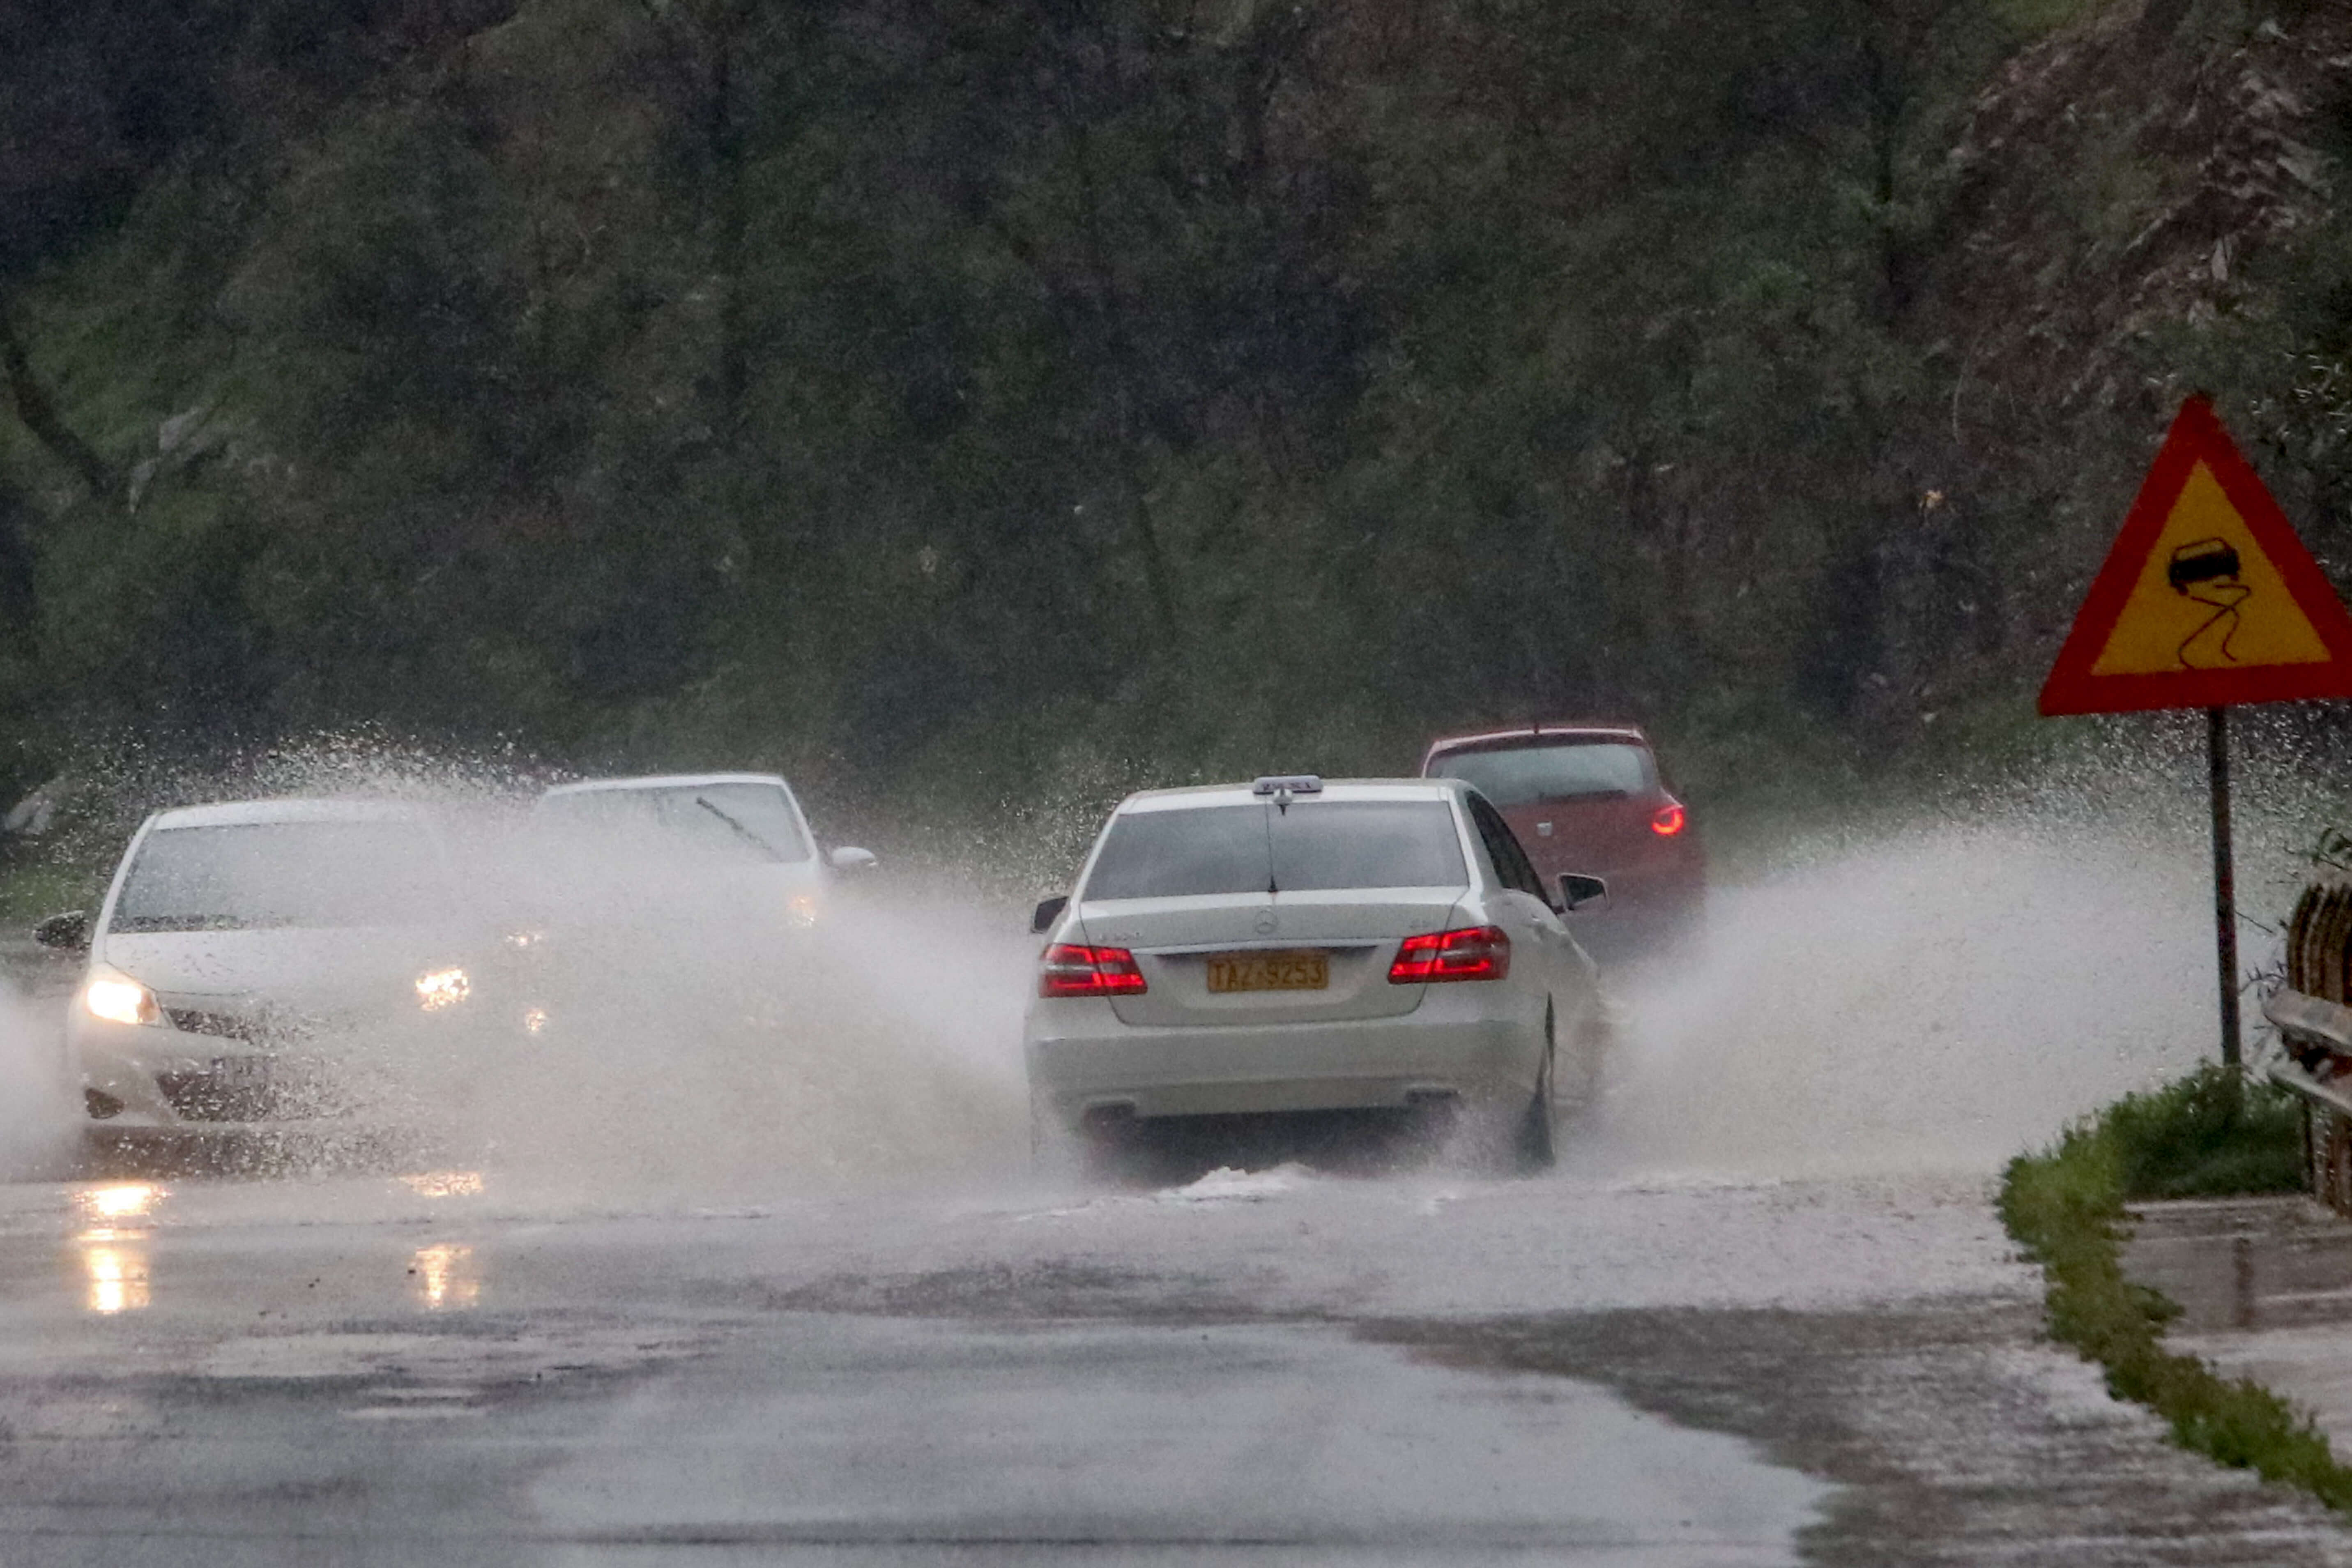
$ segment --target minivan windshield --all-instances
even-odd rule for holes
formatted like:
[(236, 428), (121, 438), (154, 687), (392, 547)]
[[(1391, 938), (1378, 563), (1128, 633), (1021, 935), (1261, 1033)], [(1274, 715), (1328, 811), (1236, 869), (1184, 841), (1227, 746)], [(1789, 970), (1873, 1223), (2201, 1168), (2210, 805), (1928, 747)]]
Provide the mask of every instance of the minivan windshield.
[(1467, 878), (1452, 809), (1444, 801), (1297, 801), (1286, 810), (1257, 803), (1135, 812), (1115, 818), (1082, 894), (1089, 900), (1356, 889), (1465, 886)]
[(1467, 781), (1497, 807), (1509, 808), (1547, 801), (1625, 797), (1647, 793), (1654, 785), (1654, 764), (1647, 748), (1622, 742), (1555, 742), (1503, 749), (1467, 750), (1441, 753), (1431, 762), (1428, 774)]
[(143, 838), (116, 902), (110, 929), (121, 932), (162, 932), (271, 927), (386, 927), (423, 924), (451, 909), (454, 895), (436, 841), (416, 822), (381, 820), (260, 823), (157, 829)]
[(785, 792), (772, 784), (737, 782), (688, 785), (583, 790), (546, 795), (535, 810), (541, 823), (619, 841), (624, 848), (663, 855), (678, 854), (699, 858), (803, 862), (814, 854)]

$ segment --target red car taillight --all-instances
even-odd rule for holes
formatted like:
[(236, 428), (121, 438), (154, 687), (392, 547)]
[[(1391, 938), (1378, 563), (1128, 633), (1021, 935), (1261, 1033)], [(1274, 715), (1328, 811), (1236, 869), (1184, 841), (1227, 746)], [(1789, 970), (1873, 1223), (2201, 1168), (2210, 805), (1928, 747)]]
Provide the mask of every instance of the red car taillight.
[(1651, 829), (1657, 836), (1669, 837), (1681, 834), (1686, 824), (1686, 810), (1681, 804), (1669, 804), (1657, 811), (1651, 819)]
[(1484, 926), (1409, 937), (1402, 942), (1388, 974), (1391, 984), (1496, 980), (1507, 975), (1511, 946), (1507, 933), (1496, 926)]
[(1056, 943), (1046, 949), (1040, 972), (1039, 995), (1053, 998), (1139, 994), (1147, 991), (1147, 984), (1130, 951), (1123, 948)]

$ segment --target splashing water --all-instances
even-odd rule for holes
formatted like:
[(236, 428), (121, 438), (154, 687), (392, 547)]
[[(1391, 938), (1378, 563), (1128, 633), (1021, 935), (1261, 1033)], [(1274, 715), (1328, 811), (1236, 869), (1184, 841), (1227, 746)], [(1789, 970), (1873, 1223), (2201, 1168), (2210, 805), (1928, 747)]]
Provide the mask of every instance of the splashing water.
[(68, 1078), (53, 1013), (56, 1004), (27, 998), (0, 980), (0, 1179), (19, 1179), (57, 1170), (69, 1148), (71, 1120)]
[[(741, 1197), (854, 1183), (920, 1179), (1019, 1164), (1027, 1146), (1018, 1026), (1031, 953), (1018, 912), (940, 898), (917, 876), (843, 886), (816, 931), (786, 931), (782, 898), (769, 921), (745, 920), (744, 899), (689, 856), (672, 867), (610, 861), (604, 844), (534, 827), (529, 814), (544, 770), (356, 739), (277, 750), (196, 773), (128, 763), (98, 792), (113, 810), (91, 829), (117, 855), (145, 808), (297, 795), (401, 801), (433, 813), (458, 876), (429, 932), (356, 928), (285, 932), (326, 967), (349, 967), (397, 995), (429, 955), (438, 975), (471, 971), (464, 991), (433, 1022), (462, 1026), (415, 1037), (317, 1031), (294, 1049), (345, 1069), (365, 1108), (351, 1138), (267, 1140), (225, 1163), (285, 1174), (383, 1149), (458, 1171), (488, 1171), (497, 1192), (562, 1205)], [(294, 868), (268, 861), (272, 885), (299, 889), (293, 908), (348, 904), (349, 858)], [(551, 936), (552, 960), (529, 973), (507, 973), (513, 938)], [(71, 1128), (80, 1118), (45, 1103), (35, 1122)]]
[(1570, 1160), (1578, 1172), (1674, 1171), (1793, 1176), (1935, 1171), (1988, 1173), (2105, 1101), (2185, 1070), (2218, 1048), (2209, 868), (2195, 839), (2152, 845), (2115, 821), (2050, 826), (2015, 821), (1942, 826), (1798, 866), (1749, 887), (1717, 889), (1706, 940), (1690, 956), (1628, 979), (1608, 1087)]
[[(2207, 852), (2191, 770), (2138, 757), (2101, 759), (2007, 805), (1951, 806), (1911, 827), (1812, 850), (1751, 883), (1717, 889), (1705, 942), (1613, 981), (1620, 1024), (1601, 1100), (1566, 1128), (1562, 1157), (1574, 1176), (1714, 1179), (1944, 1171), (1982, 1173), (2118, 1094), (2158, 1081), (2212, 1054), (2215, 1028)], [(1027, 1164), (1019, 1024), (1036, 953), (1019, 909), (976, 891), (990, 867), (929, 868), (867, 886), (788, 963), (745, 946), (739, 932), (674, 900), (635, 926), (622, 962), (593, 965), (544, 1001), (546, 1023), (492, 1049), (409, 1063), (408, 1102), (460, 1166), (490, 1170), (502, 1191), (591, 1203), (748, 1196), (814, 1185), (1014, 1178)], [(520, 809), (541, 782), (529, 768), (394, 753), (373, 765), (363, 747), (338, 744), (316, 758), (278, 752), (242, 774), (173, 783), (166, 799), (290, 794), (381, 794), (444, 806), (465, 823), (471, 923), (503, 927)], [(75, 1110), (40, 1085), (56, 1037), (43, 1015), (0, 996), (0, 1162), (43, 1159)], [(2280, 913), (2304, 870), (2291, 853), (2323, 805), (2271, 781), (2272, 810), (2241, 819), (2242, 879), (2250, 911)], [(626, 925), (632, 891), (608, 884), (565, 911), (583, 923)]]
[(1027, 949), (1003, 939), (1014, 921), (956, 909), (922, 908), (875, 895), (798, 954), (751, 953), (723, 931), (693, 927), (648, 942), (620, 971), (583, 985), (575, 973), (558, 989), (544, 1037), (465, 1076), (449, 1118), (459, 1145), (479, 1147), (512, 1188), (592, 1200), (724, 1194), (731, 1200), (819, 1185), (938, 1180), (1019, 1166), (1028, 1149), (1018, 1037)]

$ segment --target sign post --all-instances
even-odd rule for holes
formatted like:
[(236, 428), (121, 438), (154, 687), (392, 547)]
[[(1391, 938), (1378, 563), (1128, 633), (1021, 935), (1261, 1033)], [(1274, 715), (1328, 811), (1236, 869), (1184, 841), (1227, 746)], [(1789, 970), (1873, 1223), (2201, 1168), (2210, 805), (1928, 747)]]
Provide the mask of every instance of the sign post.
[(2352, 622), (2323, 574), (2207, 400), (2200, 395), (2185, 402), (2081, 608), (2040, 696), (2043, 716), (2178, 709), (2205, 710), (2212, 826), (2222, 1060), (2232, 1068), (2240, 1064), (2240, 1016), (2227, 710), (2238, 704), (2352, 697)]
[(2222, 1062), (2232, 1068), (2241, 1065), (2240, 994), (2229, 770), (2227, 707), (2216, 706), (2206, 710), (2213, 855)]

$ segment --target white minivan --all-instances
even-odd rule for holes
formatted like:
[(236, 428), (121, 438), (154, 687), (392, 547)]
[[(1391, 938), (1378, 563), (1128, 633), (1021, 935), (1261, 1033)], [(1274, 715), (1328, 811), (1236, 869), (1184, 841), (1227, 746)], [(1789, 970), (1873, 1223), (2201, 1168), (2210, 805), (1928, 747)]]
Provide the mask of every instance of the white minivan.
[(68, 1006), (68, 1038), (92, 1130), (210, 1133), (314, 1121), (333, 1124), (385, 1109), (385, 1098), (422, 1060), (457, 1045), (479, 1026), (476, 939), (439, 822), (416, 805), (393, 801), (278, 798), (178, 809), (152, 815), (131, 841), (95, 919), (81, 911), (46, 920), (35, 933), (46, 945), (87, 952), (86, 968)]
[(785, 779), (772, 774), (716, 773), (587, 780), (551, 787), (537, 801), (532, 819), (549, 853), (547, 871), (573, 879), (573, 900), (611, 918), (637, 907), (661, 920), (687, 910), (698, 924), (807, 927), (820, 921), (838, 873), (870, 868), (877, 859), (867, 849), (843, 846), (821, 857), (805, 815)]
[(1220, 1114), (1454, 1105), (1495, 1152), (1532, 1166), (1551, 1159), (1556, 1102), (1589, 1092), (1605, 1026), (1595, 969), (1563, 917), (1606, 894), (1596, 879), (1571, 874), (1547, 889), (1498, 813), (1467, 784), (1454, 779), (1335, 782), (1300, 776), (1134, 795), (1115, 809), (1089, 853), (1074, 897), (1045, 900), (1033, 924), (1046, 939), (1024, 1032), (1033, 1113), (1041, 1146), (1102, 1144), (1134, 1120)]

